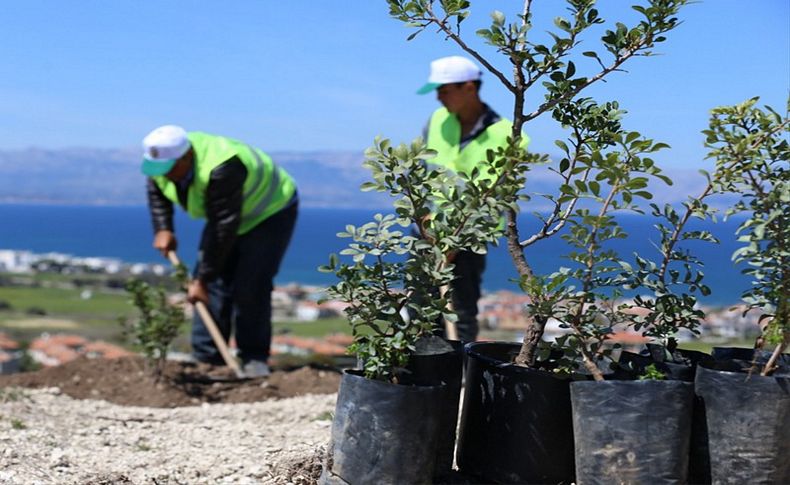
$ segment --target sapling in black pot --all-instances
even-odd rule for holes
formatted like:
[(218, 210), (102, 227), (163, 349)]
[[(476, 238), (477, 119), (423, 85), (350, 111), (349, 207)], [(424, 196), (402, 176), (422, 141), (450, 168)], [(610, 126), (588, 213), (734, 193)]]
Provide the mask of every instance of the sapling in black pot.
[[(696, 294), (706, 295), (710, 292), (704, 284), (700, 261), (689, 252), (678, 247), (678, 242), (692, 240), (716, 241), (709, 232), (686, 230), (690, 218), (712, 219), (715, 213), (706, 201), (711, 195), (744, 191), (738, 182), (761, 180), (760, 210), (753, 208), (753, 218), (765, 221), (767, 213), (780, 218), (786, 211), (771, 206), (772, 201), (780, 201), (783, 182), (765, 181), (768, 171), (781, 180), (787, 169), (786, 141), (771, 139), (784, 125), (775, 114), (759, 123), (752, 121), (731, 122), (726, 128), (715, 116), (707, 133), (709, 147), (718, 134), (726, 138), (726, 148), (715, 147), (711, 156), (718, 158), (712, 174), (704, 173), (708, 183), (699, 196), (689, 198), (680, 212), (673, 207), (652, 205), (652, 215), (658, 219), (660, 260), (655, 262), (636, 254), (634, 266), (620, 261), (624, 271), (611, 282), (626, 289), (648, 290), (652, 296), (637, 295), (631, 303), (618, 306), (622, 313), (639, 307), (640, 313), (630, 317), (624, 323), (662, 345), (652, 347), (651, 356), (669, 378), (690, 381), (697, 363), (701, 366), (697, 374), (697, 388), (704, 402), (705, 396), (720, 406), (698, 401), (693, 414), (690, 479), (695, 482), (711, 481), (711, 471), (729, 479), (739, 473), (734, 467), (722, 474), (720, 464), (709, 463), (707, 455), (727, 457), (745, 448), (740, 444), (708, 442), (707, 434), (721, 437), (725, 424), (715, 419), (724, 415), (732, 417), (733, 402), (745, 399), (738, 385), (725, 386), (723, 381), (737, 377), (711, 373), (712, 359), (683, 353), (676, 349), (675, 333), (684, 328), (694, 332), (704, 315), (696, 306)], [(606, 481), (650, 481), (661, 477), (677, 481), (686, 481), (685, 451), (688, 447), (690, 384), (671, 381), (651, 384), (605, 381), (603, 387), (587, 382), (574, 382), (572, 388), (576, 445), (576, 478), (579, 483), (592, 483), (602, 478)], [(787, 392), (768, 381), (745, 391), (750, 399), (765, 400), (769, 393), (766, 387), (779, 392), (762, 407), (768, 412), (762, 420), (759, 413), (750, 411), (730, 422), (751, 423), (739, 430), (748, 441), (760, 427), (755, 421), (777, 423), (780, 430), (786, 431)], [(745, 254), (765, 256), (767, 268), (786, 268), (780, 251), (774, 253), (776, 246), (763, 252), (753, 233), (744, 238), (752, 244), (736, 253), (736, 259)], [(769, 319), (781, 313), (781, 304), (772, 306), (769, 298), (754, 298), (764, 287), (766, 273), (749, 269), (763, 278), (744, 298), (766, 312)], [(641, 409), (650, 409), (650, 417), (663, 425), (649, 433), (622, 433), (631, 424), (635, 430), (641, 429), (646, 418)], [(768, 425), (765, 435), (767, 457), (784, 456), (784, 449), (776, 451), (775, 428)], [(752, 462), (749, 473), (759, 466), (765, 476), (783, 476), (769, 459)], [(606, 407), (598, 405), (608, 394), (605, 388), (622, 388), (619, 398)], [(616, 432), (604, 424), (611, 415), (619, 416)], [(746, 155), (734, 156), (730, 152), (735, 146), (750, 153), (745, 164)], [(755, 136), (747, 141), (737, 136), (738, 130), (750, 131)], [(745, 172), (744, 166), (763, 170), (761, 177)], [(784, 339), (773, 337), (777, 348), (773, 356), (781, 351)], [(741, 225), (741, 230), (760, 224), (752, 220)], [(598, 457), (594, 450), (603, 448), (611, 451)], [(769, 358), (762, 373), (773, 371)], [(569, 338), (584, 334), (572, 325), (574, 332)], [(769, 171), (763, 162), (767, 157), (772, 163)], [(745, 202), (739, 202), (734, 210), (743, 210)], [(768, 334), (783, 334), (766, 326)], [(761, 261), (753, 265), (760, 269), (763, 265)], [(593, 354), (594, 348), (586, 348), (588, 354)], [(768, 154), (759, 154), (760, 149), (767, 150)], [(735, 468), (746, 469), (740, 462)]]
[[(522, 345), (481, 343), (468, 345), (467, 383), (457, 461), (462, 471), (496, 481), (556, 482), (573, 480), (573, 455), (568, 384), (558, 369), (575, 370), (581, 365), (586, 372), (602, 380), (598, 364), (606, 356), (607, 318), (623, 319), (614, 306), (610, 290), (621, 266), (614, 255), (601, 248), (606, 242), (623, 236), (610, 212), (630, 209), (633, 200), (650, 195), (644, 191), (648, 177), (663, 177), (649, 156), (663, 146), (621, 128), (621, 110), (616, 102), (600, 103), (580, 95), (583, 90), (615, 72), (633, 57), (648, 56), (680, 22), (676, 17), (685, 0), (654, 0), (632, 7), (643, 17), (632, 27), (616, 22), (602, 36), (600, 51), (580, 49), (581, 40), (595, 25), (606, 23), (591, 0), (571, 0), (565, 3), (569, 14), (555, 19), (550, 42), (543, 44), (537, 38), (532, 11), (540, 2), (524, 1), (516, 13), (492, 12), (490, 26), (476, 32), (503, 57), (511, 70), (509, 74), (469, 45), (461, 35), (461, 26), (467, 24), (473, 2), (389, 1), (391, 14), (417, 30), (411, 37), (433, 27), (485, 67), (513, 96), (513, 127), (510, 146), (492, 155), (501, 167), (495, 196), (507, 203), (507, 243), (524, 290), (532, 298), (531, 320)], [(575, 275), (566, 269), (546, 278), (535, 274), (525, 251), (538, 242), (564, 233), (586, 248), (573, 256), (581, 267)], [(530, 199), (528, 172), (539, 163), (545, 163), (558, 179), (555, 193), (539, 194), (550, 203), (551, 211), (538, 214), (539, 230), (522, 239), (517, 223), (517, 215)], [(525, 155), (519, 141), (528, 122), (548, 112), (568, 133), (568, 140), (556, 142), (565, 155), (551, 163), (547, 156)], [(571, 358), (559, 360), (541, 340), (549, 317), (564, 312), (568, 323), (583, 332), (584, 338), (567, 338), (561, 352)], [(542, 96), (533, 108), (527, 107), (527, 93), (539, 91)], [(603, 211), (589, 210), (588, 198), (599, 204)], [(569, 289), (574, 276), (583, 286), (578, 290)], [(500, 397), (515, 399), (513, 403), (497, 403)], [(609, 193), (619, 198), (607, 201)]]
[[(420, 140), (393, 148), (387, 140), (377, 139), (375, 145), (367, 151), (365, 165), (371, 170), (373, 181), (363, 185), (363, 189), (387, 192), (394, 197), (394, 214), (377, 214), (373, 221), (358, 227), (348, 226), (339, 236), (353, 240), (340, 254), (350, 262), (342, 262), (335, 254), (322, 270), (335, 273), (340, 281), (328, 289), (328, 296), (349, 303), (346, 310), (355, 340), (349, 349), (357, 357), (361, 368), (344, 373), (339, 391), (330, 447), (330, 461), (324, 469), (321, 482), (334, 483), (341, 479), (351, 483), (428, 483), (437, 474), (449, 472), (451, 467), (460, 383), (460, 355), (455, 370), (457, 378), (436, 379), (420, 371), (432, 366), (415, 364), (418, 348), (432, 336), (437, 319), (452, 321), (456, 318), (448, 304), (451, 294), (435, 291), (450, 284), (453, 278), (452, 256), (460, 249), (482, 252), (499, 234), (499, 215), (504, 205), (492, 196), (495, 184), (478, 169), (466, 176), (441, 169), (429, 170), (424, 163), (434, 155)], [(492, 163), (485, 170), (497, 171), (497, 164)], [(446, 352), (454, 353), (452, 347), (445, 343)]]
[[(670, 205), (650, 204), (660, 238), (656, 245), (660, 258), (654, 262), (644, 255), (635, 254), (633, 265), (618, 259), (621, 268), (619, 274), (604, 281), (624, 290), (640, 291), (631, 302), (618, 304), (607, 321), (619, 323), (623, 329), (630, 329), (655, 342), (648, 358), (623, 352), (610, 367), (627, 373), (613, 374), (611, 379), (573, 382), (571, 388), (576, 456), (576, 479), (578, 483), (640, 483), (663, 481), (683, 483), (688, 481), (690, 457), (696, 456), (691, 447), (703, 441), (699, 431), (695, 434), (693, 381), (697, 355), (685, 355), (677, 350), (676, 333), (683, 328), (695, 333), (704, 313), (697, 308), (697, 294), (708, 295), (709, 290), (703, 281), (702, 262), (678, 243), (696, 240), (717, 242), (708, 231), (685, 229), (691, 217), (706, 220), (715, 216), (706, 199), (717, 192), (718, 172), (712, 176), (707, 174), (708, 183), (698, 197), (689, 197), (680, 211)], [(575, 330), (568, 338), (582, 337), (577, 345), (592, 354), (607, 355), (606, 341), (584, 336), (584, 330)], [(584, 342), (594, 341), (599, 347), (587, 348)], [(694, 477), (700, 476), (696, 467)], [(618, 423), (612, 426), (614, 416)]]
[[(714, 483), (790, 483), (790, 442), (790, 375), (782, 357), (790, 339), (790, 195), (790, 150), (788, 146), (789, 120), (787, 110), (783, 116), (769, 107), (756, 107), (758, 99), (754, 98), (737, 105), (713, 109), (709, 128), (705, 133), (709, 155), (723, 174), (722, 188), (740, 195), (738, 202), (727, 212), (731, 215), (740, 214), (745, 216), (738, 230), (739, 240), (745, 244), (734, 253), (733, 260), (749, 265), (743, 272), (752, 277), (752, 286), (742, 295), (748, 311), (759, 311), (762, 332), (755, 345), (752, 358), (745, 361), (733, 360), (701, 365), (696, 376), (696, 392), (703, 401), (706, 419), (711, 479)], [(768, 350), (768, 359), (761, 358), (761, 352)]]
[[(629, 327), (651, 340), (648, 357), (622, 352), (616, 367), (640, 378), (668, 379), (685, 383), (650, 384), (640, 390), (636, 388), (620, 403), (630, 409), (650, 409), (651, 417), (631, 413), (633, 426), (640, 426), (640, 419), (659, 420), (652, 412), (658, 403), (664, 426), (660, 431), (642, 435), (635, 433), (621, 439), (619, 445), (639, 451), (638, 463), (617, 471), (613, 479), (625, 479), (648, 480), (661, 476), (671, 480), (704, 483), (709, 480), (704, 410), (697, 397), (691, 403), (692, 385), (698, 364), (712, 360), (711, 356), (704, 353), (677, 349), (676, 335), (682, 328), (697, 335), (699, 325), (705, 314), (697, 307), (697, 295), (707, 296), (710, 292), (703, 279), (702, 263), (693, 253), (680, 246), (690, 241), (719, 242), (708, 230), (687, 230), (690, 219), (715, 222), (716, 212), (707, 202), (710, 197), (721, 193), (722, 170), (717, 170), (712, 174), (702, 171), (708, 182), (697, 197), (689, 196), (680, 210), (668, 204), (662, 207), (650, 204), (660, 238), (655, 245), (660, 253), (657, 262), (635, 253), (633, 265), (622, 262), (621, 284), (623, 288), (649, 293), (636, 295), (632, 303), (620, 305), (620, 311), (630, 314)], [(589, 474), (599, 474), (598, 463), (588, 461), (585, 467)], [(595, 400), (595, 395), (591, 394), (585, 398)], [(614, 460), (624, 460), (620, 453)], [(579, 409), (584, 406), (579, 398)]]
[[(764, 110), (754, 107), (759, 99), (755, 98), (736, 106), (718, 108), (713, 111), (707, 144), (711, 149), (710, 157), (715, 158), (718, 165), (728, 167), (725, 183), (728, 189), (742, 197), (728, 212), (729, 216), (744, 214), (747, 216), (738, 229), (739, 241), (746, 243), (733, 254), (733, 261), (747, 265), (743, 272), (752, 277), (752, 287), (741, 296), (747, 305), (745, 312), (760, 311), (761, 334), (755, 343), (755, 350), (770, 350), (770, 357), (759, 370), (762, 376), (772, 375), (776, 370), (782, 354), (790, 343), (790, 212), (790, 172), (787, 134), (790, 130), (787, 114), (783, 117), (769, 107)], [(755, 365), (759, 354), (755, 353)]]
[[(620, 311), (629, 314), (628, 326), (650, 340), (648, 347), (649, 355), (640, 362), (653, 363), (670, 378), (692, 381), (694, 377), (694, 368), (700, 361), (711, 360), (711, 356), (699, 352), (678, 350), (677, 333), (684, 329), (693, 334), (699, 334), (698, 327), (705, 314), (698, 306), (698, 296), (706, 296), (711, 293), (704, 281), (703, 262), (685, 246), (689, 241), (720, 242), (709, 230), (689, 230), (690, 221), (705, 222), (715, 222), (717, 212), (709, 203), (710, 197), (729, 192), (721, 185), (726, 173), (719, 167), (713, 172), (701, 171), (707, 182), (698, 196), (689, 196), (679, 209), (669, 204), (662, 205), (650, 204), (650, 214), (654, 219), (659, 238), (654, 245), (657, 249), (659, 258), (653, 261), (645, 255), (634, 254), (633, 263), (619, 261), (623, 269), (616, 284), (626, 290), (639, 291), (632, 302), (620, 305)], [(620, 362), (624, 363), (627, 352), (620, 355)]]
[[(697, 309), (695, 293), (707, 294), (699, 261), (690, 253), (677, 247), (678, 240), (715, 240), (707, 231), (685, 231), (685, 225), (691, 217), (708, 218), (712, 212), (704, 201), (714, 190), (711, 180), (701, 195), (686, 202), (682, 214), (670, 206), (651, 205), (661, 239), (659, 245), (661, 259), (657, 263), (637, 254), (634, 265), (626, 263), (611, 244), (627, 238), (615, 215), (627, 211), (643, 214), (639, 201), (653, 198), (647, 183), (650, 177), (669, 182), (650, 158), (650, 154), (665, 147), (634, 132), (611, 133), (588, 145), (583, 142), (585, 131), (579, 127), (574, 144), (578, 158), (608, 161), (596, 169), (595, 183), (580, 184), (576, 191), (586, 190), (587, 205), (568, 215), (568, 232), (562, 236), (571, 248), (568, 258), (570, 265), (546, 277), (530, 277), (522, 282), (533, 298), (527, 309), (535, 320), (555, 320), (570, 332), (551, 343), (543, 343), (543, 352), (556, 356), (551, 371), (568, 375), (580, 374), (590, 377), (571, 384), (574, 427), (576, 480), (580, 483), (603, 481), (650, 481), (660, 477), (681, 481), (686, 480), (693, 391), (692, 383), (668, 380), (617, 381), (611, 371), (617, 361), (613, 353), (619, 346), (609, 341), (614, 330), (634, 330), (674, 350), (674, 336), (682, 327), (694, 332), (703, 314)], [(646, 408), (665, 425), (651, 433), (639, 433), (647, 417)], [(624, 290), (649, 290), (652, 296), (637, 295), (631, 303), (620, 303)], [(590, 122), (576, 110), (566, 123), (581, 127)], [(618, 113), (609, 113), (609, 126), (615, 126)], [(619, 416), (617, 429), (611, 427), (611, 416)], [(632, 315), (637, 306), (644, 316)], [(659, 412), (650, 404), (661, 403)], [(686, 381), (692, 381), (693, 374), (687, 373)], [(608, 450), (602, 457), (595, 450)]]

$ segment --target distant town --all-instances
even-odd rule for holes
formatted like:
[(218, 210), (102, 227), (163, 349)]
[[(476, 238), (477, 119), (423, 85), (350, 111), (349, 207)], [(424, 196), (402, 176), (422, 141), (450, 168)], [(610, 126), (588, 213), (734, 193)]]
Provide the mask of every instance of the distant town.
[(134, 275), (151, 274), (162, 276), (169, 272), (169, 268), (162, 264), (126, 263), (117, 258), (95, 257), (79, 257), (67, 254), (55, 252), (43, 253), (35, 253), (25, 250), (0, 249), (0, 273), (27, 274), (35, 272), (69, 274), (83, 274), (88, 273), (114, 275)]
[[(122, 292), (124, 283), (130, 277), (148, 277), (160, 279), (170, 274), (171, 269), (164, 264), (130, 263), (112, 258), (80, 257), (59, 253), (39, 254), (24, 250), (0, 249), (0, 286), (23, 286), (30, 283), (24, 276), (46, 273), (74, 276), (57, 281), (57, 286), (64, 288), (84, 287), (80, 282), (81, 277), (91, 275), (103, 275), (104, 290)], [(273, 321), (309, 322), (322, 319), (343, 317), (347, 303), (331, 300), (321, 302), (325, 288), (294, 283), (276, 287), (272, 294)], [(514, 340), (520, 340), (529, 319), (524, 310), (529, 301), (529, 296), (509, 291), (485, 292), (479, 302), (479, 316), (482, 332), (481, 338), (486, 338), (486, 332), (496, 332), (497, 338), (508, 336)], [(755, 311), (743, 316), (743, 305), (729, 307), (702, 307), (706, 315), (699, 328), (700, 334), (695, 336), (690, 331), (678, 335), (679, 342), (700, 339), (713, 342), (750, 339), (759, 334), (758, 317)], [(118, 346), (104, 342), (90, 342), (79, 336), (46, 334), (31, 342), (29, 356), (42, 366), (56, 365), (81, 356), (119, 356), (129, 352)], [(280, 334), (273, 339), (273, 352), (284, 354), (342, 356), (351, 339), (348, 335), (332, 335), (319, 339), (310, 339)], [(0, 333), (0, 372), (12, 372), (18, 367), (20, 355), (18, 344), (7, 335)], [(648, 340), (633, 331), (616, 329), (611, 339), (626, 346), (638, 347)], [(551, 340), (568, 332), (558, 321), (549, 321), (544, 339)], [(81, 298), (90, 299), (93, 290), (86, 288), (81, 292)], [(0, 311), (8, 304), (0, 299)], [(183, 301), (183, 296), (173, 296), (178, 301)], [(185, 304), (187, 312), (192, 310)]]

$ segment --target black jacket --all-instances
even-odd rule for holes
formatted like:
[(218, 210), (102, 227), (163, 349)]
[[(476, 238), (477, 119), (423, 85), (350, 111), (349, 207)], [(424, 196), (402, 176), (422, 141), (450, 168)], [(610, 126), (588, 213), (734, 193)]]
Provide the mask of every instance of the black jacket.
[[(205, 196), (205, 210), (207, 221), (202, 233), (195, 276), (202, 281), (209, 282), (215, 279), (222, 271), (236, 239), (241, 217), (243, 187), (247, 174), (247, 169), (238, 157), (232, 157), (212, 170)], [(147, 196), (154, 232), (165, 230), (173, 231), (173, 204), (150, 177), (147, 181)], [(181, 182), (176, 184), (179, 202), (185, 210), (187, 205), (187, 194), (193, 175), (191, 171)]]

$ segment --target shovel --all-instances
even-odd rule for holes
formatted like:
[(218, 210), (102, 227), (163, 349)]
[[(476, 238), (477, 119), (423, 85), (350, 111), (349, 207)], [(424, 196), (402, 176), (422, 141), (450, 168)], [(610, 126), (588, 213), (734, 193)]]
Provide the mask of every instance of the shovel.
[[(226, 365), (233, 370), (237, 378), (242, 379), (246, 377), (235, 358), (231, 355), (228, 347), (214, 320), (204, 302), (198, 301), (194, 304), (202, 320), (209, 332)], [(168, 251), (167, 256), (171, 263), (177, 267), (181, 266), (181, 262), (175, 251)]]
[[(445, 336), (447, 340), (453, 340), (455, 341), (459, 340), (458, 335), (457, 327), (455, 323), (443, 318), (445, 327)], [(444, 299), (446, 294), (449, 290), (449, 284), (440, 286), (440, 298)], [(446, 260), (448, 264), (452, 262), (455, 258), (457, 252), (452, 252), (447, 255)], [(448, 302), (448, 310), (452, 312), (453, 308), (452, 301)]]
[[(444, 318), (446, 340), (459, 340), (457, 328), (456, 324)], [(444, 285), (440, 287), (440, 297), (444, 299), (446, 294), (449, 289), (449, 285)], [(453, 310), (452, 302), (448, 302), (448, 310), (451, 311)]]

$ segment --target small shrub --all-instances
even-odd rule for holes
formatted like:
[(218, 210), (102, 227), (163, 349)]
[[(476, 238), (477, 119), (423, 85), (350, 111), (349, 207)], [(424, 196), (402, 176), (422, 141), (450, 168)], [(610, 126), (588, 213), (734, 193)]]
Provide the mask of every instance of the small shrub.
[(23, 350), (19, 365), (20, 372), (31, 372), (39, 370), (42, 366), (39, 362), (35, 361), (31, 355), (27, 350)]
[(46, 310), (40, 307), (34, 306), (35, 307), (30, 307), (26, 309), (25, 313), (29, 315), (42, 316), (46, 316), (47, 314)]
[(666, 378), (665, 374), (656, 367), (655, 364), (651, 364), (646, 366), (643, 374), (639, 376), (638, 380), (663, 380)]
[(755, 346), (762, 349), (766, 344), (776, 346), (772, 356), (762, 371), (762, 375), (769, 375), (775, 370), (778, 357), (790, 344), (790, 210), (790, 147), (787, 142), (790, 131), (790, 99), (784, 115), (767, 106), (762, 109), (756, 106), (759, 99), (755, 97), (734, 106), (722, 106), (712, 110), (709, 130), (704, 131), (710, 158), (715, 160), (718, 171), (723, 172), (722, 189), (738, 194), (741, 198), (726, 212), (727, 216), (740, 215), (746, 216), (737, 230), (738, 240), (742, 244), (732, 256), (733, 261), (746, 265), (742, 272), (752, 278), (752, 286), (741, 295), (747, 310), (760, 311), (760, 321), (765, 327)]
[(11, 418), (10, 420), (12, 428), (16, 430), (22, 430), (27, 429), (27, 425), (25, 425), (25, 423), (19, 419), (15, 418)]
[(131, 302), (138, 310), (140, 316), (132, 321), (123, 317), (120, 321), (124, 329), (124, 335), (136, 347), (142, 352), (146, 359), (149, 368), (157, 379), (161, 376), (168, 349), (172, 342), (178, 334), (181, 327), (185, 322), (185, 317), (182, 307), (168, 303), (166, 290), (161, 286), (154, 287), (143, 281), (132, 279), (127, 282), (126, 289), (132, 296)]
[(334, 413), (330, 411), (326, 411), (318, 415), (313, 418), (313, 421), (332, 421), (334, 417)]
[[(419, 338), (431, 334), (437, 319), (453, 322), (457, 319), (449, 306), (452, 291), (449, 285), (454, 277), (452, 259), (457, 251), (465, 249), (481, 254), (486, 253), (486, 243), (493, 244), (501, 233), (498, 216), (507, 205), (493, 197), (498, 187), (497, 181), (486, 178), (478, 168), (469, 176), (455, 174), (443, 169), (429, 170), (424, 162), (435, 155), (420, 138), (410, 145), (391, 146), (388, 140), (377, 138), (373, 147), (366, 151), (365, 167), (371, 170), (373, 180), (362, 185), (362, 190), (386, 192), (393, 197), (394, 214), (376, 214), (373, 221), (358, 227), (350, 225), (337, 236), (353, 240), (340, 254), (348, 259), (342, 263), (336, 255), (331, 255), (329, 265), (320, 267), (321, 271), (334, 273), (340, 281), (327, 289), (327, 296), (349, 303), (345, 311), (351, 324), (354, 341), (348, 350), (361, 361), (365, 377), (397, 383)], [(486, 168), (496, 174), (502, 167), (495, 164)], [(434, 289), (449, 288), (445, 294)], [(416, 234), (411, 234), (410, 227), (416, 228)]]
[[(513, 94), (513, 129), (508, 148), (488, 153), (501, 176), (491, 197), (508, 205), (505, 210), (507, 245), (523, 291), (531, 297), (528, 312), (532, 318), (515, 364), (527, 366), (539, 366), (538, 354), (548, 356), (549, 350), (542, 339), (547, 323), (553, 318), (572, 332), (556, 341), (555, 347), (565, 353), (561, 368), (575, 371), (580, 364), (598, 380), (604, 379), (597, 365), (610, 355), (608, 339), (615, 326), (630, 324), (617, 306), (623, 284), (646, 282), (662, 291), (648, 303), (668, 315), (682, 304), (681, 315), (661, 329), (661, 336), (672, 336), (676, 324), (691, 326), (695, 321), (692, 297), (664, 297), (663, 287), (693, 287), (694, 291), (703, 290), (695, 279), (687, 283), (682, 274), (675, 278), (676, 266), (686, 263), (693, 267), (696, 261), (672, 251), (667, 262), (667, 275), (621, 267), (621, 257), (614, 251), (615, 243), (627, 237), (615, 217), (622, 212), (642, 213), (644, 201), (653, 198), (648, 185), (652, 178), (672, 183), (653, 162), (654, 153), (668, 146), (622, 127), (623, 110), (617, 101), (597, 101), (579, 94), (588, 87), (622, 68), (631, 58), (653, 56), (656, 49), (680, 23), (677, 15), (689, 0), (648, 0), (632, 7), (640, 16), (630, 27), (621, 22), (605, 22), (592, 0), (544, 3), (554, 8), (564, 2), (568, 13), (554, 19), (554, 30), (549, 32), (552, 42), (545, 45), (538, 43), (532, 11), (537, 2), (526, 1), (514, 12), (491, 12), (491, 26), (475, 32), (507, 60), (508, 71), (502, 71), (463, 39), (461, 24), (472, 14), (471, 1), (432, 1), (388, 0), (391, 15), (415, 30), (409, 40), (426, 30), (437, 30), (480, 63)], [(545, 155), (529, 155), (519, 146), (522, 130), (529, 122), (545, 114), (551, 116), (566, 135), (554, 143), (563, 153), (556, 161)], [(526, 251), (531, 245), (559, 234), (573, 249), (568, 256), (571, 264), (548, 275), (537, 274)], [(540, 162), (556, 176), (557, 187), (537, 194), (529, 189), (529, 171)], [(524, 237), (525, 224), (519, 229), (517, 213), (544, 205), (548, 200), (551, 210), (535, 212), (538, 230)], [(609, 25), (597, 46), (584, 39), (599, 25)], [(674, 246), (671, 233), (666, 238)]]

